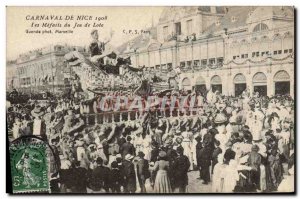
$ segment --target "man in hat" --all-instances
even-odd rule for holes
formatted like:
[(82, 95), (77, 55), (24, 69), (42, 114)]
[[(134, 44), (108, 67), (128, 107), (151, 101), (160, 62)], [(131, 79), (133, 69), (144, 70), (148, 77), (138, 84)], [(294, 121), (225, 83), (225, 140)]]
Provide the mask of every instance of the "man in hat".
[(259, 148), (257, 145), (253, 145), (251, 151), (248, 156), (248, 160), (247, 162), (250, 167), (251, 167), (250, 176), (251, 181), (253, 185), (253, 188), (258, 189), (260, 189), (260, 173), (261, 157), (259, 153), (258, 154)]
[(203, 147), (199, 152), (199, 157), (198, 155), (200, 170), (200, 177), (203, 181), (203, 184), (208, 184), (208, 183), (210, 180), (210, 175), (209, 168), (211, 164), (213, 149), (207, 139), (204, 139), (203, 142)]
[(110, 183), (110, 188), (111, 186), (112, 193), (120, 193), (121, 191), (121, 187), (123, 179), (122, 179), (123, 177), (121, 171), (118, 167), (118, 163), (115, 161), (114, 160), (111, 164), (111, 170), (109, 179)]
[(178, 156), (177, 157), (174, 163), (173, 169), (174, 168), (173, 172), (175, 180), (175, 188), (179, 188), (179, 192), (181, 193), (185, 193), (186, 191), (186, 187), (188, 184), (188, 176), (187, 174), (189, 170), (190, 164), (191, 164), (188, 157), (184, 155), (184, 150), (182, 147), (178, 147), (176, 150)]
[(87, 189), (88, 181), (87, 182), (88, 177), (88, 173), (86, 169), (87, 168), (82, 167), (80, 161), (75, 161), (74, 166), (76, 167), (72, 169), (71, 181), (72, 185), (71, 187), (72, 193), (87, 193)]
[(97, 166), (94, 169), (90, 170), (88, 179), (89, 183), (89, 188), (94, 192), (100, 192), (103, 187), (107, 193), (109, 189), (109, 172), (107, 172), (107, 167), (106, 169), (103, 165), (103, 159), (100, 157), (98, 157), (96, 161)]
[(123, 128), (122, 129), (121, 135), (117, 138), (117, 142), (120, 148), (125, 142), (126, 144), (126, 138), (125, 127)]
[(201, 175), (200, 170), (200, 163), (201, 165), (200, 161), (201, 162), (200, 158), (199, 154), (200, 156), (200, 152), (203, 147), (203, 145), (201, 141), (202, 140), (200, 135), (195, 138), (195, 139), (197, 143), (196, 146), (196, 159), (197, 167), (199, 171), (199, 178), (196, 179), (201, 179), (200, 176)]
[(130, 154), (126, 154), (128, 155), (125, 155), (123, 163), (124, 179), (124, 192), (127, 193), (135, 193), (136, 189), (136, 176), (134, 166), (133, 162), (132, 164), (132, 159), (135, 157)]
[(126, 158), (124, 157), (128, 154), (135, 155), (135, 149), (132, 143), (131, 142), (132, 139), (131, 136), (127, 136), (126, 141), (127, 139), (127, 142), (123, 144), (120, 148), (120, 153), (121, 153), (123, 158)]
[(169, 141), (167, 142), (166, 149), (167, 159), (169, 162), (169, 168), (168, 175), (170, 180), (170, 184), (173, 190), (174, 190), (175, 182), (176, 181), (174, 176), (173, 174), (175, 162), (176, 162), (177, 154), (176, 150), (174, 150), (173, 145), (172, 146), (173, 142), (172, 139), (168, 139)]
[(292, 137), (291, 129), (290, 126), (291, 126), (290, 122), (286, 117), (282, 122), (282, 130), (279, 137), (280, 140), (278, 141), (282, 147), (282, 151), (280, 151), (284, 156), (287, 161), (288, 159), (290, 154), (289, 153), (290, 149), (292, 145), (291, 143)]
[(137, 171), (138, 178), (141, 189), (141, 193), (146, 193), (146, 189), (145, 184), (146, 179), (150, 177), (149, 166), (148, 160), (144, 159), (145, 154), (141, 151), (139, 151), (138, 154)]
[[(99, 37), (98, 30), (97, 31), (96, 29), (91, 31), (92, 42), (90, 43), (89, 48), (91, 55), (91, 61), (95, 62), (99, 62), (98, 61), (103, 64), (104, 64), (104, 61), (101, 56), (106, 49), (105, 50), (105, 45), (110, 42), (110, 40), (111, 38), (105, 41), (99, 41)], [(113, 33), (111, 30), (110, 37), (112, 37)]]
[(154, 139), (151, 143), (151, 149), (152, 147), (150, 158), (150, 162), (156, 162), (159, 154), (159, 146), (158, 144)]
[(32, 116), (34, 117), (33, 126), (33, 135), (42, 137), (43, 139), (47, 139), (46, 132), (46, 126), (45, 122), (42, 118), (43, 115), (45, 114), (40, 105), (36, 105), (34, 109), (31, 112)]

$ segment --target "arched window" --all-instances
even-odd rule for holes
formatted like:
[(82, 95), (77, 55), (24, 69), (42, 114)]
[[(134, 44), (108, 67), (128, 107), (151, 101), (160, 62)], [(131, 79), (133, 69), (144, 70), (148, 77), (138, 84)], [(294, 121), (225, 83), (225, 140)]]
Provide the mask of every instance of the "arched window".
[(222, 84), (222, 80), (221, 80), (220, 76), (216, 75), (212, 77), (211, 80), (211, 84), (214, 85)]
[(199, 76), (196, 80), (196, 85), (205, 85), (205, 79), (203, 77)]
[(266, 84), (267, 82), (267, 78), (265, 74), (261, 72), (257, 72), (253, 77), (253, 84)]
[(191, 84), (190, 80), (186, 77), (186, 79), (185, 77), (182, 81), (182, 86), (190, 86)]
[(274, 76), (274, 80), (275, 82), (290, 81), (290, 77), (288, 73), (286, 71), (282, 70), (280, 71), (278, 71)]
[(234, 78), (234, 84), (239, 84), (246, 83), (246, 77), (242, 74), (241, 73), (237, 74)]
[(262, 23), (261, 23), (257, 25), (256, 25), (253, 30), (253, 32), (258, 32), (266, 30), (268, 30), (268, 26), (266, 24)]

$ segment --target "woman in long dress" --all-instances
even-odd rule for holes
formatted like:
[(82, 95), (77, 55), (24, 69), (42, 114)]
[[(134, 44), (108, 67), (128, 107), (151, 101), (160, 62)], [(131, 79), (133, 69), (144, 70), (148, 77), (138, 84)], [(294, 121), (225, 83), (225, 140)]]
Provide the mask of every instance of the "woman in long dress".
[(191, 138), (193, 135), (191, 131), (189, 130), (191, 129), (186, 129), (188, 130), (182, 133), (183, 139), (182, 144), (181, 144), (184, 150), (184, 156), (185, 154), (188, 158), (191, 164), (190, 163), (190, 167), (189, 170), (193, 170), (193, 161), (192, 146), (192, 142)]
[(237, 168), (237, 164), (236, 160), (233, 160), (233, 159), (229, 161), (229, 165), (226, 166), (223, 171), (225, 173), (224, 180), (223, 188), (222, 192), (226, 193), (230, 193), (234, 192), (236, 186), (239, 179), (239, 174)]
[(143, 147), (143, 152), (145, 155), (145, 157), (144, 158), (149, 161), (150, 161), (151, 155), (151, 142), (152, 140), (150, 135), (146, 134), (143, 140), (143, 144), (144, 148)]
[(223, 158), (224, 158), (222, 154), (219, 154), (218, 157), (218, 163), (214, 166), (214, 170), (212, 178), (212, 192), (214, 193), (221, 192), (222, 190), (222, 174), (224, 175), (225, 164), (224, 166), (223, 162)]
[(168, 176), (169, 164), (166, 157), (166, 152), (162, 151), (160, 151), (159, 154), (159, 160), (155, 162), (155, 164), (153, 168), (154, 171), (157, 171), (157, 174), (155, 180), (154, 189), (155, 193), (171, 193), (172, 191), (169, 178)]

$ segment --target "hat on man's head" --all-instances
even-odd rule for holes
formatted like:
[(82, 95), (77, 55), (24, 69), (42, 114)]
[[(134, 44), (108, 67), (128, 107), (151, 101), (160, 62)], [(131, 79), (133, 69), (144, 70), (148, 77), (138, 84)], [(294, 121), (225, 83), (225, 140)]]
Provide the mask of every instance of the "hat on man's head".
[(260, 107), (260, 103), (258, 102), (255, 103), (255, 108), (259, 108)]
[(233, 144), (231, 141), (228, 141), (225, 145), (225, 146), (230, 148), (231, 146), (232, 148)]
[(39, 117), (45, 114), (45, 113), (42, 109), (40, 105), (37, 105), (31, 112), (32, 116), (35, 117)]
[(195, 140), (198, 142), (202, 141), (201, 140), (201, 136), (199, 135), (195, 137)]
[(115, 161), (114, 160), (111, 164), (111, 168), (118, 168), (118, 163)]
[(163, 158), (167, 156), (165, 155), (167, 155), (165, 151), (160, 151), (159, 153), (159, 157)]
[(183, 138), (182, 137), (178, 137), (174, 140), (179, 144), (181, 144), (183, 140)]
[(165, 144), (167, 145), (171, 145), (173, 143), (173, 139), (172, 138), (168, 138), (167, 140), (166, 138)]
[(89, 145), (88, 148), (90, 151), (95, 151), (97, 147), (96, 144), (93, 143)]
[(256, 138), (252, 140), (252, 141), (257, 143), (262, 141), (262, 140), (261, 136), (260, 138)]
[(97, 164), (103, 164), (103, 159), (100, 157), (98, 157), (96, 161)]
[(180, 135), (181, 133), (181, 132), (178, 128), (175, 133), (176, 135)]
[(131, 136), (127, 136), (126, 140), (128, 141), (126, 142), (130, 142), (132, 140)]
[(157, 143), (154, 139), (151, 143), (151, 146), (156, 147), (158, 147), (159, 146), (158, 141)]
[(116, 158), (122, 158), (121, 154), (116, 154)]
[(219, 124), (225, 123), (227, 121), (227, 117), (222, 113), (218, 113), (214, 119), (214, 123)]
[(178, 146), (180, 147), (177, 147), (176, 152), (181, 153), (183, 153), (184, 150), (182, 146)]
[(139, 151), (138, 154), (139, 157), (143, 158), (145, 155), (142, 151)]
[(125, 160), (131, 161), (131, 160), (135, 157), (130, 154), (128, 154), (125, 156)]

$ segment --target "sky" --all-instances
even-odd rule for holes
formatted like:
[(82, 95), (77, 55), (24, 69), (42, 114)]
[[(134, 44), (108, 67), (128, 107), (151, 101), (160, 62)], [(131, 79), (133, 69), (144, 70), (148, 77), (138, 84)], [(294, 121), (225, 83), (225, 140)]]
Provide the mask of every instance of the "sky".
[[(108, 37), (112, 29), (114, 34), (111, 40), (110, 44), (116, 47), (139, 35), (136, 34), (129, 34), (129, 30), (136, 30), (140, 33), (141, 30), (151, 27), (152, 23), (156, 25), (164, 7), (8, 7), (7, 10), (7, 55), (7, 60), (12, 60), (17, 58), (21, 54), (29, 51), (56, 44), (64, 44), (80, 46), (88, 45), (91, 40), (90, 31), (96, 28), (99, 32), (99, 39), (103, 40)], [(26, 30), (50, 30), (47, 28), (41, 28), (31, 27), (32, 23), (40, 24), (47, 22), (56, 24), (58, 22), (63, 25), (67, 22), (64, 17), (73, 15), (75, 20), (69, 21), (72, 27), (68, 28), (52, 28), (52, 30), (73, 30), (73, 34), (45, 34), (40, 34), (26, 33)], [(107, 16), (107, 20), (102, 20), (99, 22), (104, 24), (103, 27), (81, 27), (73, 29), (73, 25), (76, 23), (84, 23), (89, 22), (92, 26), (94, 22), (99, 23), (95, 19), (95, 17), (104, 17)], [(38, 15), (54, 16), (62, 16), (63, 20), (26, 20), (26, 17), (34, 17)], [(91, 16), (93, 20), (75, 21), (78, 15)]]

